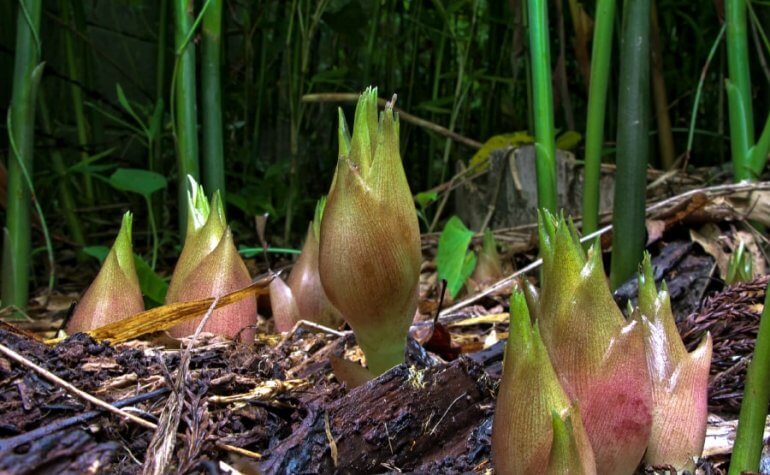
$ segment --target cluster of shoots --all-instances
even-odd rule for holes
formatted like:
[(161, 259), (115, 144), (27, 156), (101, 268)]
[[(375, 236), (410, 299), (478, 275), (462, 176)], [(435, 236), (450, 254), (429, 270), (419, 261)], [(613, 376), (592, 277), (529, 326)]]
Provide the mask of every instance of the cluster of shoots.
[[(252, 282), (249, 273), (235, 246), (232, 234), (226, 223), (222, 201), (217, 191), (210, 202), (205, 195), (203, 188), (189, 177), (187, 230), (184, 245), (173, 273), (166, 297), (166, 304), (221, 296), (247, 286)], [(78, 304), (66, 328), (68, 332), (88, 331), (144, 311), (143, 299), (135, 269), (131, 238), (132, 214), (126, 213), (118, 236), (97, 276)], [(254, 339), (257, 312), (255, 298), (247, 298), (215, 310), (202, 330), (232, 338), (239, 336), (246, 342)], [(169, 333), (175, 337), (184, 337), (195, 333), (201, 318), (186, 321), (170, 329)]]
[(639, 305), (627, 320), (613, 300), (603, 268), (600, 252), (595, 246), (585, 253), (573, 227), (545, 212), (540, 221), (540, 239), (543, 262), (542, 286), (539, 294), (530, 287), (514, 292), (510, 304), (511, 323), (493, 428), (492, 457), (498, 473), (544, 473), (577, 473), (632, 474), (642, 460), (652, 465), (670, 465), (680, 471), (694, 469), (694, 461), (701, 454), (704, 443), (707, 413), (707, 386), (711, 355), (711, 339), (707, 334), (698, 348), (688, 354), (677, 331), (666, 286), (658, 291), (653, 280), (650, 259), (646, 255), (639, 280)]
[[(327, 201), (321, 200), (309, 228), (301, 256), (286, 282), (275, 276), (270, 285), (271, 302), (277, 330), (288, 331), (300, 318), (330, 326), (338, 326), (343, 319), (351, 326), (366, 357), (370, 375), (378, 375), (404, 361), (407, 332), (416, 311), (421, 254), (418, 220), (399, 152), (399, 122), (391, 102), (378, 114), (376, 89), (369, 88), (360, 97), (356, 109), (352, 137), (340, 109), (338, 162)], [(217, 191), (209, 202), (201, 186), (190, 178), (188, 196), (188, 216), (185, 243), (169, 285), (166, 304), (223, 295), (249, 285), (249, 274), (235, 247), (232, 234), (226, 223), (222, 201)], [(142, 311), (142, 298), (133, 264), (130, 237), (130, 215), (126, 215), (122, 230), (99, 275), (79, 306), (69, 328), (73, 331), (88, 330)], [(253, 339), (256, 320), (256, 303), (254, 299), (244, 299), (215, 311), (202, 330), (234, 338), (238, 335), (247, 342)], [(181, 337), (193, 334), (201, 319), (187, 321), (171, 329), (172, 336)]]

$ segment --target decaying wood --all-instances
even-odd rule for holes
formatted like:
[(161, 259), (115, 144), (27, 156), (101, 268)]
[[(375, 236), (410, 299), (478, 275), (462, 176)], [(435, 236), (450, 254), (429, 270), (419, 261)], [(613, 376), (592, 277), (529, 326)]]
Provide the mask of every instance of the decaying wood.
[(65, 473), (94, 474), (101, 473), (120, 446), (115, 442), (97, 443), (92, 436), (81, 429), (67, 432), (50, 434), (29, 444), (27, 449), (22, 451), (9, 451), (0, 458), (0, 473), (11, 475), (16, 474), (37, 474), (48, 473), (52, 474)]
[(373, 381), (355, 389), (325, 407), (321, 405), (308, 408), (308, 414), (288, 438), (270, 452), (260, 469), (266, 474), (289, 473), (329, 473), (336, 470), (342, 473), (370, 473), (391, 468), (410, 469), (416, 459), (425, 464), (452, 455), (457, 456), (467, 451), (466, 442), (472, 432), (486, 416), (486, 411), (492, 400), (491, 383), (479, 365), (467, 359), (460, 359), (449, 364), (423, 370), (403, 365), (395, 368)]

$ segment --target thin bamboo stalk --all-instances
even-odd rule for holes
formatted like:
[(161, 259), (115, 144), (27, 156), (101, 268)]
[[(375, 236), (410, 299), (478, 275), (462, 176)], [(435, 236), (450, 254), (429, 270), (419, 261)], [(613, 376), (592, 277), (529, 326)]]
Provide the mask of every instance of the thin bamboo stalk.
[(615, 0), (599, 0), (597, 5), (589, 87), (589, 96), (587, 116), (584, 178), (583, 201), (583, 219), (582, 230), (584, 235), (594, 232), (598, 227), (600, 190), (599, 186), (601, 163), (601, 154), (604, 135), (605, 116), (607, 107), (607, 98), (608, 82), (612, 49), (613, 28), (615, 13)]
[(651, 5), (649, 0), (627, 0), (625, 4), (620, 61), (618, 113), (617, 148), (616, 162), (617, 166), (613, 213), (614, 228), (610, 280), (613, 290), (633, 275), (641, 260), (644, 247), (645, 229), (646, 170), (649, 151), (649, 122), (650, 54), (649, 42)]
[[(76, 206), (75, 201), (70, 188), (70, 182), (68, 177), (64, 160), (58, 148), (51, 147), (50, 157), (52, 166), (54, 171), (58, 176), (58, 180), (59, 196), (61, 201), (60, 208), (67, 224), (70, 238), (82, 248), (85, 244), (85, 239), (82, 225), (75, 212)], [(40, 123), (44, 132), (50, 136), (54, 135), (43, 87), (39, 87), (37, 100), (40, 116)], [(78, 250), (77, 255), (79, 260), (84, 259), (86, 255)]]
[(767, 383), (767, 378), (770, 373), (770, 286), (766, 291), (763, 311), (761, 316), (753, 355), (747, 371), (744, 395), (741, 407), (735, 442), (730, 462), (729, 475), (737, 475), (748, 472), (758, 472), (763, 443), (763, 433), (770, 400), (770, 387)]
[(555, 137), (550, 55), (548, 20), (548, 4), (546, 0), (529, 0), (528, 6), (530, 41), (530, 55), (532, 67), (533, 105), (536, 143), (536, 164), (538, 196), (538, 207), (555, 212), (557, 207), (556, 194)]
[(223, 201), (225, 197), (225, 186), (224, 155), (220, 74), (221, 68), (221, 37), (222, 15), (222, 0), (211, 0), (203, 18), (203, 35), (201, 52), (202, 58), (201, 72), (203, 90), (202, 94), (203, 124), (203, 149), (202, 154), (204, 187), (210, 194), (220, 190)]
[(748, 31), (746, 21), (746, 0), (726, 0), (724, 4), (725, 12), (728, 70), (729, 78), (726, 83), (728, 102), (732, 158), (734, 177), (735, 181), (749, 180), (753, 179), (748, 162), (749, 149), (754, 141), (754, 128), (752, 108), (748, 47)]
[(178, 178), (178, 215), (180, 239), (184, 239), (186, 229), (187, 211), (187, 174), (199, 181), (197, 118), (195, 44), (188, 38), (193, 27), (194, 17), (194, 0), (174, 0), (173, 4), (175, 16), (175, 40), (178, 70), (178, 77), (175, 81), (175, 117), (176, 125), (175, 129), (177, 152)]
[[(74, 33), (77, 29), (75, 23), (70, 0), (60, 0), (59, 5), (68, 28), (62, 32), (64, 36), (64, 43), (67, 71), (70, 77), (69, 86), (73, 113), (75, 121), (77, 143), (80, 148), (80, 158), (83, 162), (88, 159), (87, 147), (89, 142), (88, 125), (85, 114), (83, 97), (81, 86), (84, 82), (84, 75), (79, 63), (85, 58), (79, 58), (75, 48)], [(90, 207), (95, 204), (95, 200), (92, 176), (86, 172), (83, 176), (83, 181), (86, 202)]]
[(24, 171), (31, 173), (33, 164), (34, 138), (35, 96), (41, 70), (38, 66), (41, 50), (39, 30), (41, 10), (41, 0), (19, 0), (13, 86), (9, 117), (9, 139), (12, 145), (8, 165), (8, 192), (5, 241), (3, 247), (2, 305), (13, 306), (23, 310), (27, 307), (31, 241), (30, 218), (30, 191), (24, 177)]
[(669, 103), (667, 96), (665, 80), (663, 75), (662, 56), (662, 50), (660, 42), (660, 33), (656, 2), (652, 0), (651, 29), (651, 74), (653, 89), (654, 104), (658, 135), (658, 143), (662, 168), (668, 170), (672, 168), (676, 159), (676, 155), (671, 120), (669, 114)]

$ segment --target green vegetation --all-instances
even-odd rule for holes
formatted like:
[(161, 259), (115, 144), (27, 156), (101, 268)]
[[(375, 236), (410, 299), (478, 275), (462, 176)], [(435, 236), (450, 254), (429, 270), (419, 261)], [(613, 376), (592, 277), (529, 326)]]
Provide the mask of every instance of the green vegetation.
[(770, 372), (770, 288), (767, 288), (765, 300), (753, 356), (748, 368), (743, 401), (741, 405), (739, 423), (736, 436), (734, 449), (730, 462), (729, 475), (736, 475), (747, 472), (758, 471), (762, 451), (764, 427), (770, 401), (770, 387), (767, 383), (767, 376)]
[[(1, 213), (7, 229), (4, 287), (3, 303), (25, 307), (27, 282), (39, 283), (47, 267), (29, 259), (31, 249), (44, 245), (41, 232), (30, 232), (29, 203), (17, 158), (21, 157), (34, 185), (38, 204), (53, 227), (55, 253), (100, 244), (115, 226), (99, 213), (102, 206), (134, 210), (137, 254), (164, 271), (186, 228), (171, 225), (172, 216), (184, 222), (188, 174), (199, 178), (209, 190), (219, 189), (245, 248), (258, 244), (250, 225), (255, 215), (270, 214), (270, 245), (276, 250), (298, 248), (317, 197), (324, 193), (333, 171), (336, 128), (329, 118), (337, 105), (350, 112), (352, 99), (370, 83), (381, 87), (381, 107), (394, 91), (403, 114), (400, 149), (419, 159), (405, 162), (406, 174), (418, 205), (422, 229), (442, 229), (452, 213), (452, 189), (485, 167), (463, 169), (483, 144), (496, 137), (535, 137), (537, 145), (541, 205), (556, 210), (554, 137), (583, 135), (586, 141), (573, 148), (578, 159), (585, 159), (584, 232), (598, 227), (599, 170), (602, 163), (618, 163), (620, 180), (635, 176), (633, 210), (617, 213), (636, 224), (615, 223), (632, 237), (624, 272), (613, 273), (614, 283), (627, 277), (639, 258), (642, 160), (633, 159), (634, 172), (623, 173), (624, 161), (658, 141), (659, 99), (666, 97), (677, 166), (733, 164), (736, 179), (755, 178), (764, 166), (770, 139), (765, 59), (770, 53), (766, 27), (770, 9), (765, 2), (725, 1), (724, 26), (721, 11), (680, 1), (660, 3), (648, 43), (657, 56), (656, 109), (647, 133), (637, 129), (631, 144), (624, 132), (631, 111), (615, 80), (625, 56), (619, 40), (628, 33), (618, 19), (636, 7), (645, 18), (649, 8), (636, 2), (567, 2), (569, 8), (556, 8), (548, 2), (373, 0), (293, 0), (284, 5), (266, 1), (238, 2), (176, 0), (93, 3), (69, 0), (41, 4), (28, 0), (3, 4), (0, 16), (0, 108), (8, 107), (0, 139), (0, 156), (9, 173), (9, 197)], [(149, 171), (166, 177), (168, 185), (148, 195), (119, 187), (111, 178), (118, 169)], [(47, 95), (37, 99), (37, 123), (31, 106), (18, 102), (34, 91), (32, 72), (41, 60), (47, 68), (37, 70)], [(648, 166), (670, 166), (660, 161), (653, 145)], [(32, 151), (49, 158), (31, 166)]]

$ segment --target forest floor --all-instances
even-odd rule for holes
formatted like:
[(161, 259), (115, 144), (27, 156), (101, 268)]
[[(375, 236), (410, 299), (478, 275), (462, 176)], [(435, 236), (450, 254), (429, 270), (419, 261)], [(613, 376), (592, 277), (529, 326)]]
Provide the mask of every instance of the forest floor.
[[(67, 306), (50, 304), (37, 309), (39, 320), (0, 326), (0, 357), (0, 473), (152, 473), (152, 469), (182, 473), (438, 473), (489, 472), (491, 427), (507, 329), (510, 278), (445, 304), (439, 318), (434, 264), (435, 238), (424, 238), (425, 263), (422, 268), (420, 318), (411, 328), (406, 363), (353, 390), (336, 380), (329, 360), (339, 356), (354, 361), (363, 359), (350, 330), (298, 325), (290, 333), (274, 334), (270, 318), (260, 319), (255, 343), (237, 343), (202, 333), (190, 347), (158, 334), (110, 344), (79, 333), (55, 344), (45, 341), (60, 324)], [(648, 249), (652, 253), (656, 279), (667, 281), (677, 322), (687, 348), (692, 349), (709, 330), (715, 342), (709, 390), (709, 423), (706, 446), (698, 471), (723, 474), (729, 457), (748, 362), (753, 348), (768, 279), (759, 246), (760, 238), (745, 222), (745, 217), (757, 218), (741, 207), (745, 189), (730, 188), (725, 191), (690, 193), (648, 214)], [(749, 241), (755, 254), (756, 280), (728, 287), (721, 279), (729, 252), (739, 240)], [(509, 276), (537, 259), (533, 227), (497, 232), (498, 240), (521, 243), (507, 255)], [(621, 308), (636, 297), (636, 281), (630, 281), (614, 294)], [(85, 397), (89, 395), (115, 407), (111, 413)], [(657, 468), (640, 466), (639, 471), (651, 473)]]

